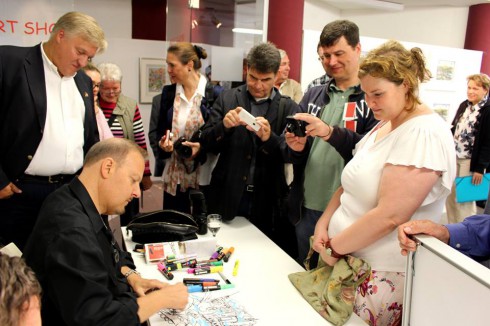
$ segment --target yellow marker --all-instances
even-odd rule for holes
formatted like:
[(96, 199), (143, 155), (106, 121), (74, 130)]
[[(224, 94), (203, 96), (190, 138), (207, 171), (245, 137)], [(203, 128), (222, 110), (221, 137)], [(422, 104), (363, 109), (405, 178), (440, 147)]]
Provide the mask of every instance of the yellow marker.
[(223, 271), (223, 266), (211, 266), (210, 269), (210, 273), (224, 272)]
[(237, 276), (238, 272), (239, 264), (239, 260), (236, 260), (235, 263), (233, 270), (233, 276)]

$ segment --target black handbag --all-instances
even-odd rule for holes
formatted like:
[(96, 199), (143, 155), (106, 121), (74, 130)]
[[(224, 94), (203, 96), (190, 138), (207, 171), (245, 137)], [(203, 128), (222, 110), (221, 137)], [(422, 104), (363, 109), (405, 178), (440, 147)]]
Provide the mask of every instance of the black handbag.
[(139, 243), (153, 243), (160, 242), (181, 241), (197, 239), (198, 225), (192, 216), (188, 214), (173, 210), (160, 210), (142, 214), (133, 219), (127, 226), (127, 230), (132, 230), (132, 241)]

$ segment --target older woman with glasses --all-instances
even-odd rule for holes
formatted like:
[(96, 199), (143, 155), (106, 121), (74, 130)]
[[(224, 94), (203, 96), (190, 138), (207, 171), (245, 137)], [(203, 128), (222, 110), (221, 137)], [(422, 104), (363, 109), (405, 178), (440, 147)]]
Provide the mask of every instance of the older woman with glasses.
[[(134, 141), (143, 149), (147, 150), (145, 135), (142, 118), (136, 101), (126, 96), (121, 93), (122, 73), (121, 69), (115, 64), (111, 63), (102, 63), (98, 65), (101, 76), (101, 80), (99, 94), (99, 105), (103, 112), (114, 137), (121, 138), (125, 138)], [(139, 201), (136, 197), (131, 203), (126, 206), (126, 213), (121, 216), (121, 224), (126, 225), (139, 211)], [(142, 190), (148, 190), (152, 185), (150, 168), (148, 159), (146, 160), (144, 175), (141, 184)]]
[(106, 119), (103, 113), (98, 104), (98, 96), (100, 87), (101, 79), (100, 72), (94, 64), (88, 63), (83, 69), (86, 74), (92, 79), (93, 92), (94, 98), (94, 107), (96, 116), (97, 124), (99, 135), (101, 141), (106, 139), (113, 138), (113, 135), (110, 129)]

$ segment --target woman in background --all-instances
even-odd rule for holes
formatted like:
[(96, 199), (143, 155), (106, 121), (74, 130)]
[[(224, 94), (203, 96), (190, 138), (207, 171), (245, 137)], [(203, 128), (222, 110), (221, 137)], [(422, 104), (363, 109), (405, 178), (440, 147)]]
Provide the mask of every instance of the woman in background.
[(406, 259), (399, 252), (396, 228), (407, 221), (430, 218), (437, 222), (441, 219), (446, 198), (450, 193), (456, 170), (454, 147), (449, 127), (442, 118), (421, 102), (418, 96), (418, 86), (431, 76), (425, 65), (423, 54), (419, 48), (408, 50), (396, 41), (390, 41), (369, 52), (360, 65), (359, 78), (367, 102), (379, 124), (356, 145), (354, 158), (344, 167), (341, 178), (341, 186), (334, 195), (315, 227), (313, 247), (326, 263), (333, 266), (341, 256), (349, 254), (363, 259), (371, 265), (372, 273), (358, 289), (353, 310), (365, 321), (371, 325), (401, 325), (401, 320)]
[[(168, 74), (175, 84), (165, 86), (162, 92), (162, 103), (158, 127), (158, 134), (161, 138), (159, 145), (163, 152), (160, 158), (166, 159), (163, 175), (163, 208), (168, 209), (173, 209), (184, 212), (190, 213), (190, 206), (189, 193), (190, 189), (197, 189), (201, 186), (209, 185), (212, 166), (216, 160), (207, 158), (200, 150), (199, 139), (199, 130), (204, 124), (208, 117), (214, 99), (212, 85), (207, 83), (207, 78), (199, 72), (202, 66), (201, 59), (208, 58), (205, 49), (187, 42), (180, 42), (168, 47), (166, 60)], [(181, 139), (186, 139), (182, 144)], [(183, 152), (187, 150), (187, 155)]]
[[(147, 147), (141, 115), (136, 101), (130, 98), (125, 96), (121, 93), (122, 73), (121, 69), (115, 64), (111, 63), (102, 63), (98, 65), (101, 76), (101, 80), (99, 104), (108, 122), (108, 124), (114, 137), (125, 138), (133, 141), (146, 151)], [(127, 225), (139, 211), (139, 198), (134, 198), (126, 207), (126, 212), (121, 217), (121, 225)], [(145, 169), (143, 178), (140, 185), (143, 191), (150, 189), (152, 185), (150, 168), (148, 158), (145, 162)]]
[[(488, 94), (490, 87), (490, 78), (485, 74), (476, 74), (467, 77), (467, 99), (461, 103), (452, 122), (452, 129), (457, 158), (457, 177), (472, 176), (472, 184), (478, 185), (482, 182), (483, 176), (490, 164), (490, 102)], [(451, 194), (447, 199), (446, 204), (447, 218), (449, 223), (455, 223), (462, 222), (466, 217), (477, 214), (476, 204), (474, 201), (470, 202), (457, 203), (456, 198), (456, 189), (454, 184)]]
[(101, 80), (100, 71), (93, 64), (89, 62), (83, 69), (86, 74), (92, 79), (93, 84), (94, 106), (97, 122), (98, 131), (99, 133), (99, 137), (101, 141), (109, 138), (113, 138), (113, 136), (103, 112), (100, 108), (98, 104), (98, 97), (100, 86)]

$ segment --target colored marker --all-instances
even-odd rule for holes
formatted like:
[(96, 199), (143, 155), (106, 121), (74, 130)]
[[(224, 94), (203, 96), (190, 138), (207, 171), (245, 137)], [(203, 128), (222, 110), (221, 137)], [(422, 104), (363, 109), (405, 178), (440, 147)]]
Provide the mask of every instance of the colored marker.
[(207, 291), (222, 290), (227, 289), (234, 288), (234, 285), (232, 284), (223, 284), (223, 285), (205, 286), (203, 286), (203, 291)]
[(215, 266), (221, 266), (223, 265), (223, 261), (209, 261), (211, 262), (202, 263), (198, 263), (194, 266), (190, 266), (190, 267), (194, 267)]
[(202, 286), (200, 285), (191, 285), (187, 286), (188, 289), (188, 293), (201, 292), (202, 292)]
[(228, 261), (230, 257), (233, 253), (235, 249), (233, 248), (235, 247), (230, 247), (223, 260), (225, 261), (223, 262), (228, 262)]
[(235, 263), (233, 270), (233, 276), (237, 276), (238, 272), (239, 264), (239, 260), (236, 260)]
[(190, 284), (194, 283), (195, 284), (205, 282), (214, 282), (219, 283), (219, 280), (211, 278), (184, 278), (183, 281), (183, 283), (186, 283)]
[(218, 250), (217, 248), (216, 252), (213, 253), (210, 259), (217, 259), (217, 258), (219, 255), (221, 251), (222, 249), (223, 251), (223, 247), (218, 247)]
[(158, 263), (157, 267), (158, 269), (164, 276), (167, 280), (172, 280), (174, 277), (172, 273), (168, 271), (164, 263)]
[(219, 254), (217, 258), (218, 261), (220, 261), (224, 258), (228, 251), (229, 250), (225, 249), (223, 250), (219, 253)]
[(209, 291), (222, 290), (234, 288), (234, 284), (224, 284), (222, 285), (207, 286), (195, 285), (191, 285), (187, 286), (188, 290), (189, 293), (198, 292), (204, 292)]
[(231, 280), (230, 282), (225, 275), (221, 272), (218, 272), (221, 277), (226, 284), (231, 284)]
[(192, 272), (190, 271), (191, 269), (188, 270), (188, 273), (192, 273), (195, 275), (199, 275), (212, 273), (216, 273), (222, 271), (223, 271), (223, 266), (210, 266), (212, 267), (195, 268)]

